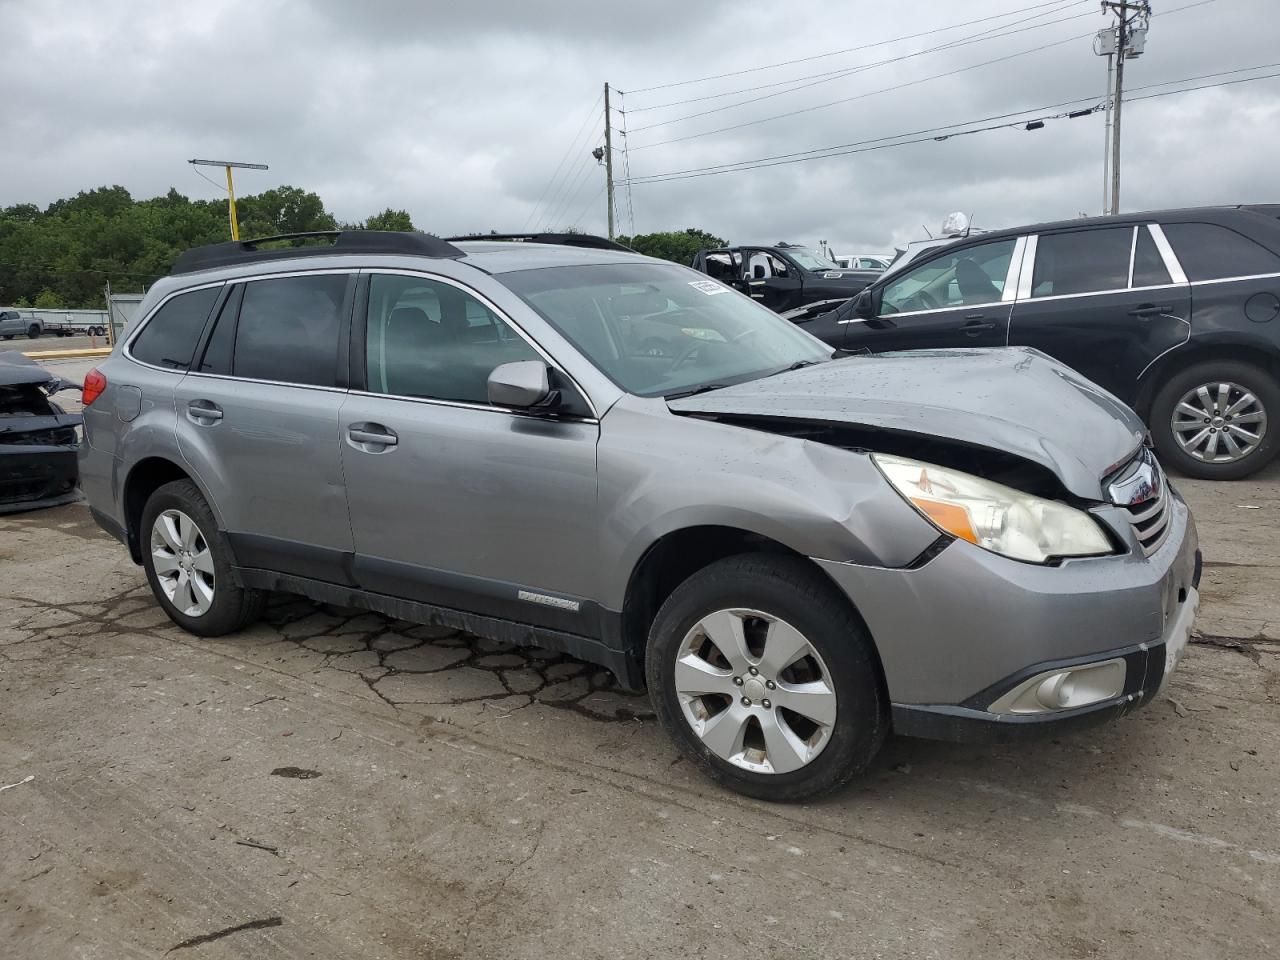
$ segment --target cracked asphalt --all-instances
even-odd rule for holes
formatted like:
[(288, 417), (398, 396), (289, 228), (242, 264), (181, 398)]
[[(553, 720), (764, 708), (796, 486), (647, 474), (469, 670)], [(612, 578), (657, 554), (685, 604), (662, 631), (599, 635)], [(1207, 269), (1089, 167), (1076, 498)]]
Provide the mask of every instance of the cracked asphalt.
[(1272, 957), (1280, 954), (1280, 462), (1252, 481), (1217, 485), (1181, 480), (1199, 521), (1206, 559), (1200, 634), (1159, 701), (1116, 725), (1030, 746), (982, 748), (893, 739), (868, 774), (845, 792), (816, 804), (776, 808), (721, 792), (696, 775), (657, 728), (646, 698), (617, 689), (605, 672), (562, 655), (511, 647), (444, 630), (278, 596), (256, 628), (214, 641), (187, 636), (168, 623), (123, 550), (96, 529), (82, 503), (0, 520), (0, 956), (19, 958), (288, 957), (432, 958), (849, 957)]

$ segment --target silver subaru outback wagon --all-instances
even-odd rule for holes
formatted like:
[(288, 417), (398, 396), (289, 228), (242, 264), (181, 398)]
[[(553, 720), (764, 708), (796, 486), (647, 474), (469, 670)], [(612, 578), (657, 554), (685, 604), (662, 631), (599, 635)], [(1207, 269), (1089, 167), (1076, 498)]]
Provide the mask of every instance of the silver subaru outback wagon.
[(582, 238), (563, 244), (446, 241), (422, 234), (340, 233), (321, 246), (275, 248), (241, 241), (188, 251), (146, 297), (137, 324), (86, 381), (81, 480), (95, 517), (143, 566), (158, 603), (182, 629), (208, 637), (240, 629), (260, 615), (267, 591), (282, 591), (569, 653), (609, 668), (625, 687), (647, 687), (660, 720), (683, 752), (711, 777), (744, 794), (774, 800), (800, 800), (840, 786), (868, 765), (888, 733), (957, 740), (1001, 740), (1112, 719), (1152, 699), (1174, 666), (1192, 630), (1200, 568), (1194, 520), (1148, 449), (1139, 419), (1114, 397), (1041, 353), (1021, 348), (843, 356), (742, 295), (692, 270)]

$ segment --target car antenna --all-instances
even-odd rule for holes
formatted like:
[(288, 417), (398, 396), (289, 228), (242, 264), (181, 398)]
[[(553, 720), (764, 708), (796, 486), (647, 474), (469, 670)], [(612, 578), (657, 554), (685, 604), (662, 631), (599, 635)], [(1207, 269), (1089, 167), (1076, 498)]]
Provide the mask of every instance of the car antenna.
[(922, 224), (922, 227), (925, 231), (929, 238), (929, 239), (933, 239), (933, 236), (926, 225)]

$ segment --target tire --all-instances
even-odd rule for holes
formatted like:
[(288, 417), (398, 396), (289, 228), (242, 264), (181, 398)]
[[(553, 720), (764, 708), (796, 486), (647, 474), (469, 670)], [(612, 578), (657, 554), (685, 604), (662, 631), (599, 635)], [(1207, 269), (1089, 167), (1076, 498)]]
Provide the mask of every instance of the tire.
[[(152, 494), (143, 509), (139, 537), (147, 579), (158, 602), (172, 621), (191, 634), (208, 637), (220, 636), (242, 629), (260, 617), (266, 602), (266, 592), (239, 587), (233, 582), (231, 549), (223, 533), (218, 529), (210, 508), (193, 482), (183, 479), (163, 485)], [(212, 595), (205, 609), (199, 610), (184, 601), (186, 597), (200, 603), (206, 595), (193, 584), (189, 593), (179, 587), (173, 599), (155, 566), (170, 555), (185, 563), (168, 545), (176, 541), (189, 544), (196, 559), (195, 565), (187, 564), (187, 571), (173, 569), (181, 581), (181, 573), (189, 571), (188, 582), (197, 577), (208, 586)], [(164, 515), (174, 520), (175, 513), (193, 523), (197, 532), (189, 538), (171, 536), (166, 539), (156, 526)], [(208, 556), (204, 566), (199, 564), (201, 542)], [(179, 519), (177, 529), (182, 532), (187, 531)]]
[(27, 335), (29, 339), (37, 339), (41, 334), (41, 329), (38, 325), (33, 323), (27, 329)]
[[(1280, 449), (1280, 385), (1270, 373), (1250, 363), (1231, 360), (1215, 360), (1196, 364), (1172, 376), (1158, 389), (1152, 404), (1150, 423), (1153, 440), (1164, 463), (1191, 477), (1214, 480), (1235, 480), (1248, 477), (1266, 465)], [(1237, 456), (1226, 447), (1222, 434), (1227, 434), (1243, 453)], [(1234, 416), (1252, 420), (1226, 421), (1225, 410), (1238, 408)], [(1220, 386), (1227, 386), (1226, 407), (1219, 406)], [(1212, 431), (1207, 437), (1197, 440), (1199, 428)], [(1205, 386), (1209, 400), (1207, 405), (1197, 389)], [(1248, 434), (1256, 434), (1258, 440), (1249, 448)], [(1198, 425), (1192, 411), (1206, 414)], [(1174, 419), (1187, 426), (1181, 430), (1175, 430)], [(1215, 445), (1213, 454), (1209, 453), (1211, 443)]]
[(15, 334), (5, 334), (7, 335), (3, 335), (3, 339), (6, 340), (10, 340), (14, 339)]
[[(763, 554), (745, 554), (718, 561), (691, 576), (674, 591), (659, 610), (649, 633), (645, 667), (650, 697), (661, 724), (687, 757), (712, 779), (741, 794), (768, 801), (789, 802), (810, 799), (843, 786), (864, 769), (878, 751), (888, 731), (887, 704), (876, 654), (865, 626), (832, 584), (800, 559)], [(713, 641), (704, 621), (720, 625), (730, 622), (736, 616), (751, 639), (746, 652), (726, 656)], [(830, 722), (817, 723), (769, 698), (789, 701), (816, 716), (827, 710)], [(795, 699), (801, 683), (821, 696), (821, 708)], [(784, 653), (770, 658), (770, 649), (807, 651), (797, 660)], [(791, 746), (773, 751), (781, 727), (786, 744), (802, 744), (802, 751)], [(691, 658), (721, 670), (688, 669)], [(689, 696), (704, 680), (715, 692)], [(764, 723), (773, 730), (773, 739), (766, 741)], [(770, 660), (785, 660), (780, 672)], [(773, 619), (767, 625), (755, 612)], [(797, 647), (796, 635), (807, 647)]]

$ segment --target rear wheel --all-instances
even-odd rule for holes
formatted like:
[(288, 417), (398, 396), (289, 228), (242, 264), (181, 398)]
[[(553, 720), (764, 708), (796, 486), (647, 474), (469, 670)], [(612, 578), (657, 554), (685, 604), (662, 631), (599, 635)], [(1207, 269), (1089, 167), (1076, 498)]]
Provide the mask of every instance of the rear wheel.
[(30, 339), (37, 339), (40, 335), (41, 329), (39, 325), (32, 323), (27, 329), (27, 334)]
[(646, 667), (650, 695), (661, 723), (688, 757), (713, 779), (740, 793), (770, 801), (798, 801), (842, 787), (863, 769), (879, 749), (888, 727), (877, 662), (866, 629), (833, 586), (801, 560), (765, 555), (743, 555), (722, 560), (693, 575), (672, 593), (657, 615), (650, 631)]
[(266, 593), (237, 586), (231, 573), (232, 553), (224, 535), (217, 528), (212, 512), (193, 482), (184, 480), (164, 484), (150, 496), (143, 511), (141, 531), (144, 567), (152, 592), (169, 617), (186, 631), (202, 636), (217, 636), (239, 630), (260, 617), (266, 600)]
[(1152, 406), (1151, 425), (1154, 441), (1165, 463), (1190, 476), (1205, 479), (1231, 480), (1245, 478), (1265, 466), (1276, 453), (1278, 424), (1274, 419), (1280, 416), (1280, 387), (1267, 371), (1246, 362), (1224, 360), (1199, 363), (1171, 377), (1157, 393)]

